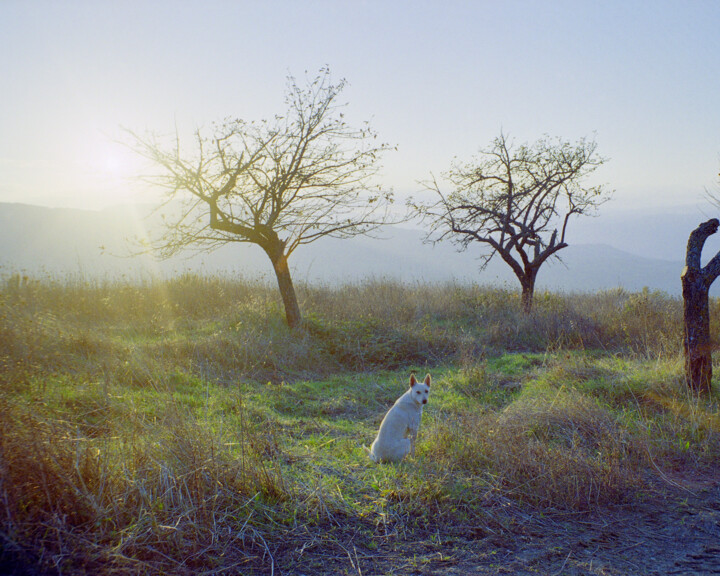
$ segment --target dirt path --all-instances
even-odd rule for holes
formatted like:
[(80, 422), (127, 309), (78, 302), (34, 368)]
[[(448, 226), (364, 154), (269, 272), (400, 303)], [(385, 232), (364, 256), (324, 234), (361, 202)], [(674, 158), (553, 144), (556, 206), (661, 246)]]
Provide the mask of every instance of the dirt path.
[(571, 576), (720, 575), (720, 482), (707, 480), (677, 480), (677, 484), (649, 486), (648, 495), (643, 502), (590, 514), (570, 514), (528, 519), (511, 532), (458, 535), (463, 530), (454, 530), (452, 535), (432, 534), (418, 542), (397, 540), (380, 543), (377, 550), (359, 549), (350, 541), (338, 542), (335, 552), (317, 550), (312, 566), (301, 562), (291, 571), (282, 570), (278, 573), (305, 576), (324, 574), (340, 574), (370, 576), (390, 575), (487, 576), (505, 575), (526, 576)]
[(440, 574), (445, 576), (469, 574), (490, 575), (502, 574), (525, 575), (601, 575), (605, 576), (654, 575), (705, 575), (720, 574), (720, 485), (696, 485), (691, 493), (678, 487), (668, 488), (657, 499), (655, 494), (639, 505), (614, 509), (597, 515), (544, 523), (545, 534), (532, 527), (515, 539), (497, 539), (498, 548), (494, 548), (492, 540), (470, 547), (471, 552), (454, 567), (428, 566), (427, 570), (393, 572), (397, 574)]

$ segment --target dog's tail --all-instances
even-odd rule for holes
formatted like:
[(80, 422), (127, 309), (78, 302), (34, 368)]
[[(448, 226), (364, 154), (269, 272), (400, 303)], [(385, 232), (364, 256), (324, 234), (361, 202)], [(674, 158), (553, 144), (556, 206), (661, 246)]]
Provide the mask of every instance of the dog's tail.
[(373, 453), (371, 449), (364, 445), (362, 447), (367, 454), (370, 459), (374, 462), (377, 462), (377, 460), (374, 453)]

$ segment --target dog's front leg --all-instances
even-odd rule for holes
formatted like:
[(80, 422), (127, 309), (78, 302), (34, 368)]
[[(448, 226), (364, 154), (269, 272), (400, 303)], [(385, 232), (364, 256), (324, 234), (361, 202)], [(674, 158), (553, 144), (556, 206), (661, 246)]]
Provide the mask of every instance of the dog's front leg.
[(417, 438), (418, 428), (414, 427), (410, 428), (409, 429), (409, 437), (411, 445), (411, 454), (414, 459), (415, 457), (416, 440)]

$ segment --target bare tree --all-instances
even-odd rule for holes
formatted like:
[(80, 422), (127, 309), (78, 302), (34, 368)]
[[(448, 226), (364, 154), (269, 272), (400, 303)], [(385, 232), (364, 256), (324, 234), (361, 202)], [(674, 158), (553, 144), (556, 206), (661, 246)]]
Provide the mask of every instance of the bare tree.
[(588, 214), (609, 198), (609, 193), (603, 186), (583, 187), (579, 182), (606, 161), (596, 154), (596, 142), (582, 139), (575, 144), (558, 140), (541, 139), (531, 146), (523, 145), (515, 148), (502, 133), (490, 147), (469, 163), (454, 162), (450, 170), (442, 175), (452, 191), (445, 193), (435, 178), (423, 183), (436, 199), (432, 202), (411, 204), (417, 213), (432, 224), (427, 240), (452, 239), (463, 251), (475, 241), (487, 247), (481, 261), (483, 269), (496, 254), (511, 268), (522, 286), (522, 302), (525, 312), (531, 312), (536, 280), (540, 266), (566, 246), (566, 232), (571, 216)]
[[(167, 206), (172, 206), (171, 214), (164, 216), (166, 225), (163, 237), (153, 243), (153, 248), (165, 258), (190, 247), (211, 250), (229, 242), (255, 243), (267, 254), (273, 266), (284, 305), (288, 326), (299, 327), (302, 319), (287, 260), (297, 247), (328, 236), (345, 238), (369, 233), (390, 221), (388, 208), (392, 201), (392, 193), (370, 184), (377, 171), (379, 158), (390, 146), (379, 142), (367, 122), (360, 128), (349, 127), (337, 99), (346, 84), (344, 80), (333, 85), (328, 68), (323, 70), (302, 88), (293, 77), (288, 77), (287, 112), (270, 120), (252, 123), (232, 118), (216, 125), (210, 139), (198, 129), (190, 150), (181, 149), (179, 137), (168, 148), (152, 136), (141, 137), (130, 131), (133, 148), (161, 170), (150, 180), (167, 188)], [(180, 200), (180, 211), (174, 208)]]

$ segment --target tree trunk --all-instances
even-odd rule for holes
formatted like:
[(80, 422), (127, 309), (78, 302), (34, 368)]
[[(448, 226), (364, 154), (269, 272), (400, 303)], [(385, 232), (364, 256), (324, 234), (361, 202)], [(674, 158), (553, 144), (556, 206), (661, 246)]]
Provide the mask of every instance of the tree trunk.
[(687, 385), (697, 393), (707, 393), (711, 390), (712, 368), (711, 343), (709, 328), (709, 312), (708, 289), (705, 284), (701, 271), (691, 270), (686, 267), (681, 277), (684, 306), (684, 335), (685, 377)]
[(681, 275), (682, 291), (684, 306), (684, 331), (685, 377), (686, 383), (696, 394), (709, 393), (711, 389), (712, 371), (712, 347), (710, 335), (709, 306), (709, 288), (720, 272), (720, 253), (702, 269), (701, 264), (701, 254), (704, 244), (708, 237), (716, 232), (720, 223), (716, 218), (699, 225), (691, 234), (688, 241), (686, 256), (686, 265)]
[(288, 260), (286, 254), (281, 254), (271, 259), (272, 263), (277, 279), (278, 284), (285, 310), (287, 324), (291, 329), (295, 329), (301, 326), (302, 318), (290, 272), (288, 265)]
[(522, 290), (521, 302), (524, 314), (529, 314), (532, 312), (534, 295), (535, 283), (537, 274), (537, 270), (532, 270), (528, 271), (526, 270), (524, 275), (520, 279)]

